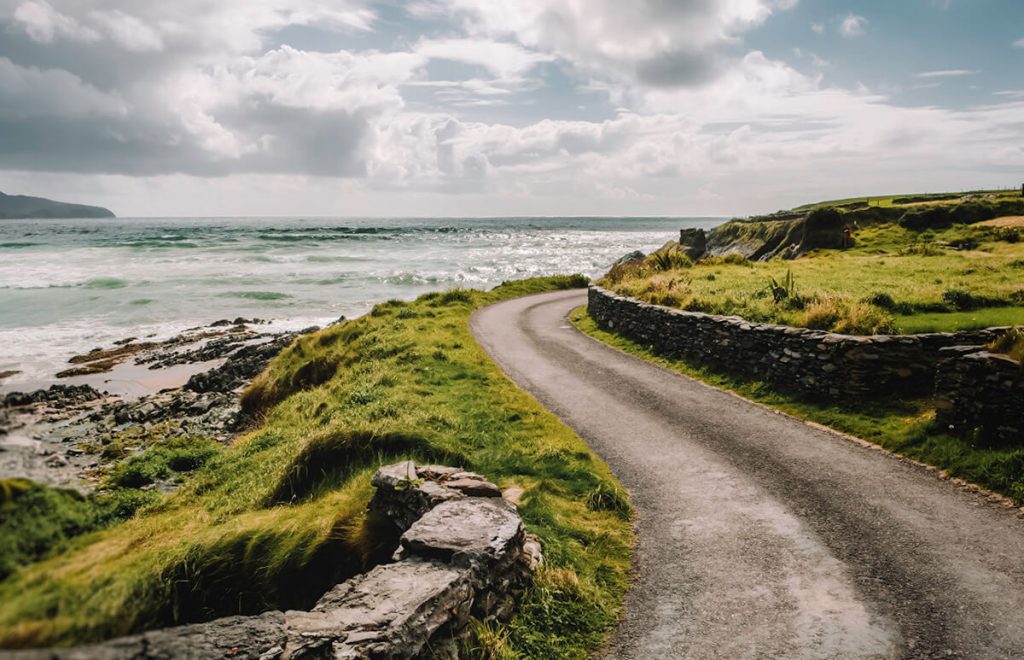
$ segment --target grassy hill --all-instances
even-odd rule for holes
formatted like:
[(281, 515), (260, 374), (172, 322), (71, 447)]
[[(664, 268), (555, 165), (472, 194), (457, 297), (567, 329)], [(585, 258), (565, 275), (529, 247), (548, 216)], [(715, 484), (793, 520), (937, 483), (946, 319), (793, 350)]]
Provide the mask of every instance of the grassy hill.
[[(506, 298), (587, 283), (577, 276), (509, 283), (489, 292), (462, 290), (423, 295), (413, 303), (393, 301), (378, 305), (368, 315), (302, 337), (280, 355), (243, 395), (245, 407), (264, 422), (230, 446), (217, 451), (173, 494), (151, 500), (124, 522), (70, 539), (54, 555), (20, 566), (0, 584), (0, 647), (82, 643), (154, 627), (276, 609), (309, 607), (328, 587), (381, 560), (395, 542), (365, 515), (372, 474), (380, 464), (404, 458), (462, 466), (485, 475), (503, 488), (523, 488), (520, 511), (527, 528), (543, 540), (545, 563), (517, 616), (507, 625), (480, 625), (476, 641), (479, 653), (499, 657), (581, 657), (597, 648), (616, 619), (628, 581), (632, 532), (629, 503), (608, 468), (577, 435), (510, 381), (473, 340), (467, 322), (475, 308)], [(33, 489), (0, 481), (0, 537), (27, 535), (40, 521), (59, 519), (73, 526), (96, 516), (80, 500), (26, 495)], [(210, 446), (199, 438), (159, 441), (134, 459), (140, 462), (165, 460), (170, 448), (177, 455), (193, 443), (206, 453)], [(97, 510), (108, 511), (110, 493), (96, 495)], [(119, 474), (112, 474), (108, 491), (117, 491)]]
[[(818, 203), (775, 214), (735, 220), (713, 230), (708, 237), (709, 255), (693, 263), (670, 244), (641, 263), (623, 264), (613, 269), (600, 281), (606, 287), (647, 301), (688, 310), (740, 316), (752, 320), (856, 334), (945, 331), (1001, 325), (1024, 324), (1024, 220), (1024, 202), (1019, 192), (892, 196)], [(849, 248), (799, 250), (800, 229), (809, 215), (833, 209), (842, 224), (851, 230), (853, 243)]]

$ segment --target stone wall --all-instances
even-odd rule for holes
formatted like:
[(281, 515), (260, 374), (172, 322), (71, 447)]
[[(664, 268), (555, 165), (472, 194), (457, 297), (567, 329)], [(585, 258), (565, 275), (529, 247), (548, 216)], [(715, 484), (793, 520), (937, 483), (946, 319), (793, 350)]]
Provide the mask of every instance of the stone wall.
[(936, 380), (936, 423), (956, 435), (991, 445), (1024, 446), (1024, 366), (1011, 358), (968, 347), (953, 347), (939, 351), (943, 358), (939, 363)]
[(1003, 334), (1007, 328), (993, 328), (971, 332), (904, 335), (853, 336), (771, 324), (749, 322), (739, 317), (690, 312), (649, 304), (592, 285), (589, 291), (589, 315), (603, 328), (610, 329), (669, 357), (686, 358), (744, 377), (771, 382), (779, 387), (814, 397), (836, 400), (893, 394), (932, 393), (941, 348), (965, 344), (980, 346)]
[(372, 480), (377, 489), (370, 506), (372, 514), (384, 516), (402, 532), (393, 560), (331, 588), (310, 611), (268, 612), (260, 615), (227, 617), (210, 622), (148, 632), (87, 647), (14, 652), (5, 657), (20, 660), (128, 660), (184, 658), (243, 658), (257, 660), (282, 660), (324, 658), (455, 658), (472, 617), (485, 621), (508, 618), (541, 559), (539, 541), (524, 532), (515, 504), (503, 498), (497, 487), (479, 475), (444, 466), (417, 466), (409, 461), (381, 468)]

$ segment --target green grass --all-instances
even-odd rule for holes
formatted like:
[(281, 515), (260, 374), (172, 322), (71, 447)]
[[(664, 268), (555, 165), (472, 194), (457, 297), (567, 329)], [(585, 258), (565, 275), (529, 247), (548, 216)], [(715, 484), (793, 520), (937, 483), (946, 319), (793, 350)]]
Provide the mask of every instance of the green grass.
[[(468, 329), (469, 314), (483, 305), (520, 295), (585, 284), (579, 276), (511, 282), (490, 292), (460, 290), (423, 296), (411, 304), (393, 301), (379, 305), (369, 315), (302, 337), (280, 355), (245, 393), (246, 408), (261, 424), (227, 449), (204, 457), (205, 463), (176, 491), (120, 525), (72, 538), (66, 552), (22, 568), (0, 584), (0, 646), (70, 644), (101, 639), (152, 627), (280, 608), (308, 608), (325, 589), (379, 561), (394, 543), (365, 513), (372, 473), (381, 464), (406, 458), (459, 465), (483, 474), (503, 487), (525, 488), (520, 510), (527, 528), (541, 538), (546, 559), (518, 614), (507, 625), (478, 626), (477, 654), (508, 657), (582, 657), (598, 648), (617, 619), (628, 580), (632, 530), (626, 497), (608, 469), (570, 429), (512, 384), (476, 344)], [(137, 462), (138, 482), (174, 469), (165, 453)]]
[(1018, 503), (1024, 502), (1024, 449), (995, 449), (978, 446), (940, 432), (934, 425), (934, 404), (928, 399), (889, 399), (884, 401), (854, 402), (848, 404), (808, 402), (795, 395), (780, 392), (763, 382), (740, 379), (687, 361), (670, 359), (658, 355), (649, 348), (601, 328), (586, 313), (582, 306), (571, 314), (571, 322), (583, 332), (607, 344), (685, 375), (705, 382), (804, 420), (812, 421), (869, 441), (909, 458), (942, 468), (952, 475), (985, 487), (1012, 498)]
[[(1024, 243), (1020, 232), (997, 231), (989, 227), (959, 225), (942, 231), (912, 231), (892, 223), (880, 223), (856, 232), (856, 247), (846, 250), (819, 250), (796, 259), (762, 262), (717, 258), (703, 259), (691, 266), (685, 263), (663, 264), (651, 257), (644, 263), (614, 267), (599, 283), (620, 293), (650, 302), (695, 311), (742, 316), (746, 319), (856, 334), (899, 332), (949, 331), (981, 325), (1012, 325), (1024, 323)], [(773, 294), (772, 281), (781, 282), (792, 274), (793, 290), (781, 298)]]
[(917, 333), (933, 331), (940, 327), (943, 331), (959, 331), (1004, 326), (1024, 326), (1024, 306), (989, 308), (963, 312), (923, 313), (907, 316), (896, 316), (896, 323), (902, 333)]

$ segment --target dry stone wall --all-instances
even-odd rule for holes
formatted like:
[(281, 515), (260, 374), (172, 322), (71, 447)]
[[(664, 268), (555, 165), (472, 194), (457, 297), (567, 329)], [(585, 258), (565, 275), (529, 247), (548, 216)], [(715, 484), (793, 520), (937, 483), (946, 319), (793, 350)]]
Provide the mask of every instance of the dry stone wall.
[(480, 475), (445, 466), (418, 466), (408, 461), (381, 468), (372, 480), (377, 489), (369, 509), (391, 521), (402, 534), (393, 561), (335, 586), (322, 597), (311, 611), (268, 612), (257, 616), (227, 617), (210, 622), (153, 631), (87, 647), (16, 652), (9, 655), (16, 660), (111, 660), (237, 658), (257, 660), (288, 660), (330, 658), (456, 658), (471, 619), (490, 620), (508, 618), (542, 558), (538, 540), (525, 533), (515, 505), (503, 498), (498, 488)]
[(686, 358), (744, 377), (771, 382), (779, 387), (817, 398), (836, 400), (874, 397), (896, 392), (904, 394), (932, 393), (941, 348), (963, 345), (981, 346), (1003, 334), (1008, 328), (993, 328), (971, 332), (898, 335), (855, 336), (770, 324), (749, 322), (739, 317), (690, 312), (645, 303), (593, 285), (588, 294), (588, 314), (600, 325), (669, 357)]
[(1024, 446), (1024, 366), (1011, 358), (968, 347), (953, 347), (939, 351), (943, 358), (939, 363), (936, 380), (936, 423), (956, 435), (996, 446)]

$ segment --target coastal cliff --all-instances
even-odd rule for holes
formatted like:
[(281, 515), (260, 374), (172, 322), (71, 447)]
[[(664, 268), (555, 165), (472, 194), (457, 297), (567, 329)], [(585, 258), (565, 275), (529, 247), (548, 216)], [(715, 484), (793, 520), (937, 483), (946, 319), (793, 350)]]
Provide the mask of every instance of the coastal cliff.
[(107, 209), (101, 207), (55, 201), (43, 198), (20, 195), (10, 195), (0, 192), (0, 219), (46, 219), (69, 218), (109, 218), (116, 217), (114, 213)]

